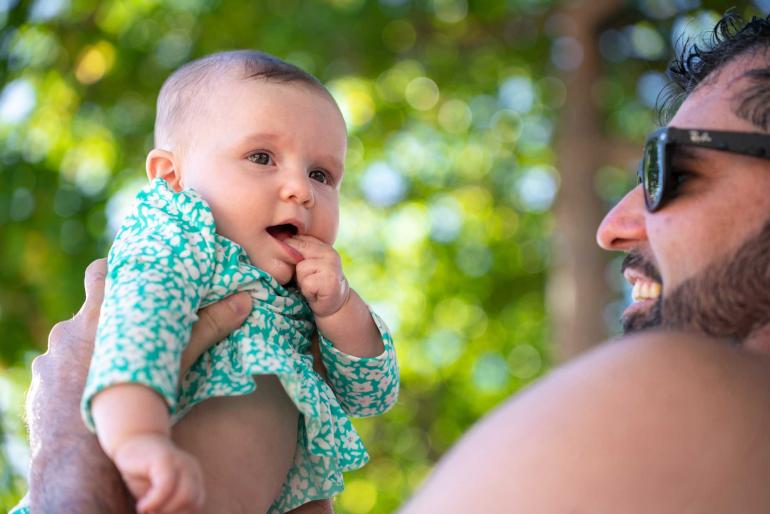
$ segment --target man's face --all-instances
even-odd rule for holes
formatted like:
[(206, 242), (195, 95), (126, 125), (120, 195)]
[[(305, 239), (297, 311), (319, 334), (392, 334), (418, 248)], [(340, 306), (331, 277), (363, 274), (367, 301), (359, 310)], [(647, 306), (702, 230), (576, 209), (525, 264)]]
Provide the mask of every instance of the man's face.
[[(765, 276), (756, 276), (758, 266), (770, 267), (770, 255), (756, 252), (770, 235), (762, 230), (770, 218), (770, 160), (699, 148), (678, 147), (672, 162), (672, 170), (681, 174), (675, 196), (658, 212), (646, 212), (641, 185), (635, 188), (609, 212), (599, 228), (597, 239), (603, 249), (629, 251), (623, 275), (634, 286), (635, 300), (623, 315), (626, 329), (639, 329), (663, 323), (682, 328), (695, 328), (716, 336), (745, 337), (754, 325), (765, 320), (749, 319), (747, 304), (762, 304), (761, 292), (744, 285), (765, 280)], [(758, 127), (735, 115), (736, 97), (747, 84), (745, 79), (735, 80), (746, 69), (766, 64), (744, 57), (724, 66), (715, 77), (710, 77), (686, 100), (670, 123), (672, 127), (755, 132)], [(761, 261), (750, 267), (730, 265), (734, 260), (744, 260), (748, 254)]]
[(187, 143), (182, 146), (179, 164), (183, 187), (196, 190), (211, 207), (219, 233), (241, 245), (254, 265), (264, 270), (284, 285), (292, 279), (298, 255), (284, 241), (295, 234), (308, 234), (331, 246), (336, 239), (339, 212), (338, 204), (347, 140), (345, 124), (337, 108), (329, 98), (305, 84), (269, 82), (261, 79), (222, 78), (210, 86), (205, 111), (193, 115)]

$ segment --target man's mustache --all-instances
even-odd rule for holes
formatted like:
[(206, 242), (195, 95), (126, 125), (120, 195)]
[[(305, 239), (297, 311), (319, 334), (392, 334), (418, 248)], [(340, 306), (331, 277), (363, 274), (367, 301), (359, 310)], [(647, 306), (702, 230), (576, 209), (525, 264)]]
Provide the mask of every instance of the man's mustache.
[(637, 250), (631, 250), (624, 259), (621, 265), (621, 275), (627, 268), (631, 268), (641, 272), (649, 278), (659, 283), (662, 283), (662, 278), (655, 264), (644, 256)]

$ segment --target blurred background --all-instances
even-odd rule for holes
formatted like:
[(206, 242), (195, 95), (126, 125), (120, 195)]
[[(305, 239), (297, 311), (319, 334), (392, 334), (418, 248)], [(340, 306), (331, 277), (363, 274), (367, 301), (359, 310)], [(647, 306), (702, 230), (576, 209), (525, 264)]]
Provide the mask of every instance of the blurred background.
[(103, 256), (135, 192), (145, 183), (144, 158), (151, 147), (155, 97), (165, 76), (184, 62), (211, 52), (239, 48), (262, 49), (315, 73), (330, 88), (345, 113), (350, 135), (338, 247), (351, 284), (380, 312), (395, 332), (403, 377), (400, 403), (385, 416), (355, 422), (373, 457), (369, 466), (346, 476), (347, 489), (334, 504), (340, 514), (390, 513), (422, 482), (438, 458), (483, 414), (557, 364), (618, 332), (618, 315), (627, 303), (628, 292), (618, 272), (621, 258), (599, 250), (593, 237), (604, 212), (634, 184), (633, 172), (645, 134), (659, 123), (655, 110), (669, 57), (689, 38), (697, 40), (730, 7), (747, 16), (768, 14), (770, 1), (653, 0), (560, 2), (545, 0), (34, 0), (0, 0), (0, 427), (0, 512), (9, 509), (25, 491), (27, 450), (22, 413), (31, 360), (46, 348), (47, 335), (54, 322), (71, 317), (83, 301), (82, 272), (91, 260)]

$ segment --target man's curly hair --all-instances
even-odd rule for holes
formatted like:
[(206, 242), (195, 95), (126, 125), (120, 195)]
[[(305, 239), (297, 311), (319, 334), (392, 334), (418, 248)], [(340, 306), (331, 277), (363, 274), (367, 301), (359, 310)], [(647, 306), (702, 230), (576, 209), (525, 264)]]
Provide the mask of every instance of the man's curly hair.
[[(770, 49), (770, 16), (764, 18), (754, 17), (747, 23), (736, 12), (728, 12), (720, 20), (700, 45), (691, 40), (686, 41), (681, 51), (669, 65), (667, 72), (670, 83), (660, 110), (661, 118), (669, 120), (681, 104), (700, 84), (708, 82), (707, 78), (711, 74), (739, 56), (765, 55)], [(766, 65), (748, 70), (734, 79), (747, 78), (750, 84), (741, 92), (736, 104), (736, 114), (764, 130), (770, 130), (770, 58)]]

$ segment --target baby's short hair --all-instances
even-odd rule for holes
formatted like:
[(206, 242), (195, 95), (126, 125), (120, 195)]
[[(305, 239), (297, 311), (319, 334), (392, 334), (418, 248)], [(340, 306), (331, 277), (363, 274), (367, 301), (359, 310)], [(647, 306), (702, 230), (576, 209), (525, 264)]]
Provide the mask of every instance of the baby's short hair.
[(190, 121), (190, 112), (196, 104), (200, 108), (204, 107), (205, 89), (213, 85), (216, 79), (233, 72), (242, 74), (236, 78), (249, 79), (254, 78), (278, 82), (300, 82), (319, 90), (333, 100), (331, 95), (316, 77), (296, 66), (266, 53), (250, 50), (236, 50), (215, 53), (190, 62), (182, 66), (166, 79), (160, 91), (157, 101), (157, 109), (154, 132), (154, 143), (156, 147), (170, 150), (174, 144), (174, 137), (186, 123)]

